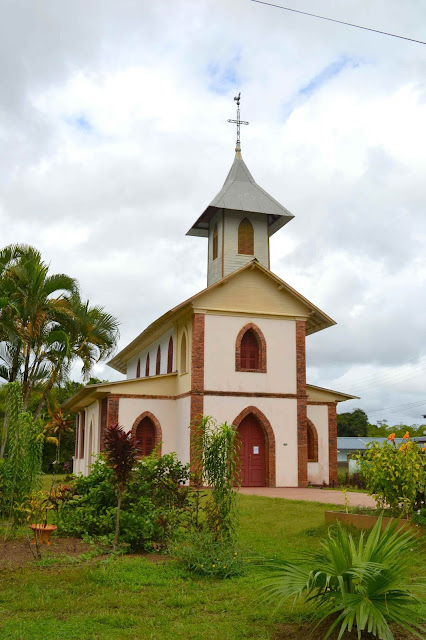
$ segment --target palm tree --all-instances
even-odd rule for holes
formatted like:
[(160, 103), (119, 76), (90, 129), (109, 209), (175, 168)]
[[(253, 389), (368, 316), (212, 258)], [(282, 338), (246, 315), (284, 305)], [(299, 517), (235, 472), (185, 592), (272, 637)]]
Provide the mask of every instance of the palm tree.
[(67, 378), (67, 374), (71, 366), (76, 360), (81, 360), (83, 379), (87, 380), (92, 373), (94, 364), (110, 356), (115, 348), (119, 335), (117, 319), (104, 311), (103, 307), (97, 306), (90, 307), (89, 301), (83, 302), (76, 291), (68, 300), (70, 311), (70, 315), (66, 320), (62, 329), (55, 328), (48, 336), (46, 341), (48, 345), (45, 356), (51, 365), (50, 375), (35, 413), (35, 420), (40, 416), (54, 385)]
[[(76, 280), (64, 274), (49, 274), (49, 267), (43, 261), (40, 254), (35, 248), (24, 245), (11, 245), (0, 251), (0, 377), (7, 382), (21, 381), (24, 409), (28, 406), (36, 390), (41, 396), (33, 418), (38, 419), (45, 406), (50, 392), (55, 385), (67, 378), (71, 366), (78, 358), (82, 363), (82, 372), (85, 379), (89, 377), (95, 363), (109, 356), (115, 347), (118, 337), (118, 321), (99, 306), (90, 307), (89, 302), (82, 302)], [(0, 458), (4, 456), (7, 434), (7, 415), (5, 416)]]

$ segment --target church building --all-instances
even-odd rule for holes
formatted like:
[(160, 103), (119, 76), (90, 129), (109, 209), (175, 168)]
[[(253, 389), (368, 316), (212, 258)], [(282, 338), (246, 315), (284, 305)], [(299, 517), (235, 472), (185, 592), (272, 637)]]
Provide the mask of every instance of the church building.
[(242, 158), (239, 131), (241, 125), (238, 96), (236, 154), (223, 187), (194, 223), (186, 235), (207, 238), (208, 263), (206, 288), (158, 318), (110, 361), (109, 365), (126, 377), (122, 381), (85, 386), (65, 402), (64, 408), (77, 413), (77, 427), (74, 472), (88, 474), (94, 456), (103, 449), (105, 431), (111, 425), (118, 423), (136, 436), (141, 457), (148, 454), (158, 445), (160, 453), (176, 452), (182, 462), (191, 463), (191, 425), (202, 415), (210, 415), (218, 421), (232, 423), (238, 428), (242, 443), (240, 454), (243, 486), (294, 487), (337, 482), (337, 404), (354, 396), (306, 383), (305, 338), (335, 324), (331, 318), (270, 270), (269, 237), (293, 219), (293, 215), (256, 183)]

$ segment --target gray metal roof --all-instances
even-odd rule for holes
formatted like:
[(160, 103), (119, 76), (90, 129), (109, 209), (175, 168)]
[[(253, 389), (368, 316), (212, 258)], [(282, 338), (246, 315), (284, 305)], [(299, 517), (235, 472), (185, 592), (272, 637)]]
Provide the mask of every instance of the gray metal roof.
[(233, 164), (222, 188), (186, 235), (203, 236), (208, 237), (209, 220), (218, 209), (223, 209), (261, 213), (268, 216), (269, 236), (274, 233), (294, 217), (290, 212), (256, 183), (243, 160), (240, 151), (237, 150)]
[[(367, 443), (371, 442), (375, 442), (382, 443), (387, 440), (387, 437), (372, 437), (367, 436), (363, 437), (337, 437), (337, 447), (339, 451), (347, 450), (354, 451), (364, 451), (367, 447)], [(403, 441), (403, 438), (395, 438), (395, 443), (400, 445)]]

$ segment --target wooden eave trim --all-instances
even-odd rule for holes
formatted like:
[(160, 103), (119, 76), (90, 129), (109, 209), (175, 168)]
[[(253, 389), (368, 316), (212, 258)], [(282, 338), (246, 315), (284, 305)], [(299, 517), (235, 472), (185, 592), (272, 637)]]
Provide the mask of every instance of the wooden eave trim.
[[(360, 399), (360, 397), (343, 393), (326, 388), (321, 387), (314, 385), (307, 384), (306, 387), (308, 394), (308, 404), (311, 402), (327, 403), (328, 402), (340, 402), (349, 400), (354, 399)], [(331, 399), (317, 400), (309, 400), (309, 389), (311, 389), (314, 391), (319, 391), (325, 394), (329, 394)]]
[(176, 308), (176, 313), (174, 309), (168, 312), (159, 318), (150, 325), (111, 360), (107, 363), (110, 367), (115, 369), (124, 374), (127, 372), (127, 363), (142, 350), (164, 334), (170, 329), (174, 329), (177, 323), (187, 315), (191, 316), (191, 306), (186, 302), (182, 304), (186, 306), (182, 309)]

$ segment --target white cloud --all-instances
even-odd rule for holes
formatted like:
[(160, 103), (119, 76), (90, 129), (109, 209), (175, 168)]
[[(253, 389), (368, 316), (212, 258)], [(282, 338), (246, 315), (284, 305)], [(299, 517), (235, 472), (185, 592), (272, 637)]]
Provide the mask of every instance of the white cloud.
[[(337, 326), (307, 339), (311, 381), (362, 395), (362, 400), (347, 404), (373, 410), (426, 400), (422, 384), (424, 344), (426, 219), (424, 213), (426, 64), (421, 46), (250, 3), (245, 0), (145, 3), (102, 1), (61, 4), (46, 0), (31, 4), (19, 0), (3, 8), (0, 31), (0, 243), (29, 242), (40, 248), (53, 269), (78, 277), (84, 294), (121, 318), (121, 347), (155, 318), (205, 285), (205, 241), (184, 234), (222, 185), (233, 158), (234, 131), (225, 120), (233, 115), (233, 93), (242, 90), (242, 116), (251, 122), (243, 131), (243, 155), (256, 180), (297, 216), (271, 240), (272, 269), (338, 321)], [(413, 0), (402, 4), (394, 0), (349, 0), (342, 5), (325, 0), (321, 12), (336, 18), (422, 39), (426, 8)], [(415, 421), (426, 409), (426, 403), (389, 414), (394, 420)], [(317, 12), (315, 0), (300, 0), (296, 8)], [(101, 377), (116, 375), (100, 364), (96, 373)]]

